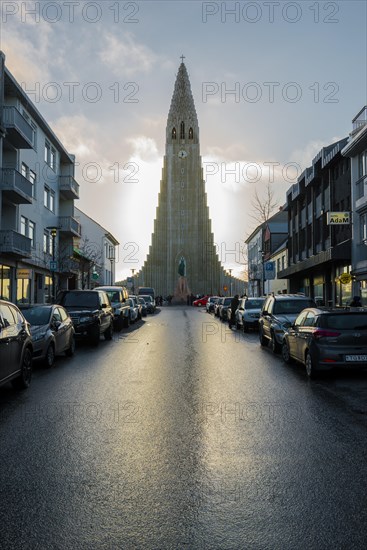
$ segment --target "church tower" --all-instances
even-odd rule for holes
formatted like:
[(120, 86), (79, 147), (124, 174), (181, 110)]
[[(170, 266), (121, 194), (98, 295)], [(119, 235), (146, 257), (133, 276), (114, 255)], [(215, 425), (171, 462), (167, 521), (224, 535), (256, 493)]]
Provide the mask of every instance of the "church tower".
[(216, 252), (207, 203), (200, 152), (199, 129), (197, 116), (187, 70), (182, 58), (176, 80), (167, 122), (165, 151), (158, 203), (151, 244), (147, 258), (141, 271), (137, 276), (139, 286), (152, 286), (158, 295), (177, 295), (177, 288), (185, 282), (184, 292), (190, 291), (196, 294), (215, 294), (220, 293), (225, 276)]

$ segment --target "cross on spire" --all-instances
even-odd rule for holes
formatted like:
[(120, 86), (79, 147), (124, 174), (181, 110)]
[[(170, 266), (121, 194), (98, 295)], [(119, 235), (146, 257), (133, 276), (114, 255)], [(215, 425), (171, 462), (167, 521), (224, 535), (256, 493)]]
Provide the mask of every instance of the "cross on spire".
[(183, 64), (183, 60), (185, 59), (185, 56), (183, 55), (180, 57)]

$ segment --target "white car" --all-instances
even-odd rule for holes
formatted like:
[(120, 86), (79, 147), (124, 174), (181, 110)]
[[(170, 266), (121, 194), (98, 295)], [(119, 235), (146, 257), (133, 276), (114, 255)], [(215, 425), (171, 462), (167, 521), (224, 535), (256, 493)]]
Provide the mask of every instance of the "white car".
[(265, 298), (266, 297), (252, 297), (248, 298), (242, 298), (236, 311), (236, 328), (242, 328), (244, 332), (248, 332), (249, 328), (256, 329), (258, 328), (258, 323), (261, 311)]

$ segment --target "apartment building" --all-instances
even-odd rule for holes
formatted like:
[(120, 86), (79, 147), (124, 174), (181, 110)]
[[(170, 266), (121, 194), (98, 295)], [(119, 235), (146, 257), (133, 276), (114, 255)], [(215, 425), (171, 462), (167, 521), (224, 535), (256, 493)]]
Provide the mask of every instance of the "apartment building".
[(347, 142), (347, 137), (320, 150), (312, 162), (312, 166), (306, 169), (299, 177), (297, 182), (287, 191), (288, 229), (288, 265), (277, 277), (289, 279), (290, 292), (302, 292), (312, 297), (321, 305), (348, 305), (352, 297), (352, 285), (350, 281), (346, 283), (342, 274), (351, 272), (351, 227), (347, 216), (338, 223), (338, 216), (331, 218), (331, 213), (349, 213), (351, 208), (351, 180), (350, 161), (340, 153)]
[(118, 248), (119, 242), (110, 232), (97, 222), (79, 209), (75, 207), (75, 216), (81, 227), (81, 238), (78, 244), (78, 248), (74, 252), (80, 259), (80, 264), (78, 284), (78, 288), (93, 288), (97, 286), (114, 284), (116, 279), (115, 270), (116, 263), (118, 260)]
[(353, 277), (353, 296), (360, 296), (363, 305), (367, 306), (367, 105), (357, 113), (352, 122), (353, 128), (347, 144), (342, 151), (342, 154), (350, 159), (351, 165), (351, 191), (352, 213), (352, 266), (351, 273)]

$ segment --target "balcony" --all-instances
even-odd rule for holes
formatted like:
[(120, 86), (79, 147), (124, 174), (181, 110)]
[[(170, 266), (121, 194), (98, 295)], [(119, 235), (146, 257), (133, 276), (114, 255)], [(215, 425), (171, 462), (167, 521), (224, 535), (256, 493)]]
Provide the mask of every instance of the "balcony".
[(60, 217), (59, 218), (59, 230), (61, 233), (65, 233), (74, 236), (81, 237), (81, 226), (79, 222), (74, 218), (71, 216), (62, 216)]
[(31, 239), (13, 230), (0, 230), (0, 253), (8, 254), (16, 256), (22, 258), (31, 258)]
[(29, 149), (33, 147), (33, 130), (26, 120), (17, 108), (13, 106), (5, 106), (3, 109), (3, 125), (7, 132), (6, 137), (15, 148), (20, 149)]
[(32, 204), (32, 183), (19, 172), (17, 170), (8, 168), (3, 168), (0, 173), (0, 190), (3, 192), (3, 196), (13, 203), (16, 204)]
[(59, 185), (61, 194), (63, 198), (68, 199), (79, 199), (79, 185), (72, 176), (59, 176)]

